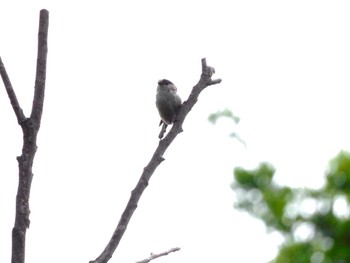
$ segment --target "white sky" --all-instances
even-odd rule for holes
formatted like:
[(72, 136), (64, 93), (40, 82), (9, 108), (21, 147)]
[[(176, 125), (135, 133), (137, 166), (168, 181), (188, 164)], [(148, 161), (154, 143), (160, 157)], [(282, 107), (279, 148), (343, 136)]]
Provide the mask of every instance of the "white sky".
[[(234, 194), (230, 188), (234, 166), (253, 168), (261, 161), (270, 161), (277, 169), (278, 183), (294, 186), (318, 187), (322, 185), (323, 174), (328, 161), (342, 149), (350, 149), (349, 95), (350, 79), (350, 1), (92, 1), (2, 1), (0, 9), (0, 53), (25, 114), (29, 114), (32, 101), (35, 72), (39, 10), (46, 7), (50, 12), (49, 45), (46, 95), (41, 129), (39, 133), (30, 205), (32, 222), (27, 234), (27, 262), (87, 262), (98, 257), (113, 232), (133, 188), (158, 143), (158, 114), (154, 105), (157, 81), (164, 77), (175, 83), (182, 98), (186, 99), (193, 85), (197, 83), (201, 71), (200, 59), (205, 56), (209, 65), (217, 68), (215, 78), (223, 78), (222, 84), (210, 87), (201, 94), (199, 100), (185, 122), (184, 129), (165, 154), (166, 159), (157, 170), (143, 196), (120, 245), (110, 262), (134, 262), (148, 256), (150, 252), (158, 253), (179, 245), (182, 250), (153, 262), (266, 262), (276, 254), (280, 238), (276, 235), (267, 235), (261, 222), (233, 209)], [(16, 157), (21, 153), (22, 135), (2, 84), (0, 91), (0, 118), (2, 125), (0, 137), (0, 241), (1, 247), (0, 262), (10, 262), (11, 238), (18, 173)], [(237, 128), (223, 120), (213, 127), (207, 120), (208, 114), (228, 107), (242, 119)], [(247, 148), (227, 136), (234, 128), (247, 143)]]

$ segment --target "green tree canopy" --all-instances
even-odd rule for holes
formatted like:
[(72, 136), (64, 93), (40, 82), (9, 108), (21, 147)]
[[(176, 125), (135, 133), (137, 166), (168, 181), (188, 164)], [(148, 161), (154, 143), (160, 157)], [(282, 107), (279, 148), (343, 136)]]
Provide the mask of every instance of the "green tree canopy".
[(279, 232), (286, 238), (276, 258), (270, 262), (279, 263), (341, 263), (350, 262), (350, 214), (349, 210), (350, 192), (350, 153), (342, 151), (329, 163), (329, 168), (326, 174), (326, 181), (323, 187), (317, 190), (311, 189), (294, 189), (289, 187), (277, 185), (273, 179), (276, 170), (269, 164), (263, 163), (253, 170), (247, 170), (243, 168), (235, 168), (234, 173), (234, 180), (232, 187), (237, 195), (236, 207), (247, 212), (263, 221), (269, 229)]

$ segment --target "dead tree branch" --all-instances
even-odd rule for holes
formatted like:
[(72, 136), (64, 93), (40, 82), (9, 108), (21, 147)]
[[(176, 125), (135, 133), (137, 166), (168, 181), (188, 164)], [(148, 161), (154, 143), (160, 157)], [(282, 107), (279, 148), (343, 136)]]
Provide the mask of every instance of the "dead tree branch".
[(19, 124), (25, 120), (25, 116), (20, 106), (15, 93), (13, 89), (12, 85), (8, 76), (6, 70), (0, 56), (0, 73), (4, 83), (5, 87), (6, 90), (12, 106), (17, 118)]
[(117, 247), (137, 206), (138, 202), (150, 179), (155, 170), (164, 159), (163, 156), (166, 150), (178, 134), (182, 132), (182, 125), (187, 115), (197, 101), (200, 93), (208, 86), (220, 83), (221, 79), (212, 80), (211, 78), (215, 71), (214, 68), (207, 66), (205, 57), (202, 60), (202, 73), (199, 82), (194, 86), (188, 99), (183, 104), (175, 122), (172, 128), (164, 139), (159, 141), (159, 144), (149, 163), (143, 170), (143, 172), (136, 186), (132, 192), (130, 198), (115, 230), (109, 242), (99, 257), (89, 263), (105, 263), (109, 261)]
[(23, 140), (22, 155), (16, 158), (19, 164), (19, 182), (16, 200), (16, 210), (15, 223), (12, 232), (12, 263), (25, 263), (25, 245), (26, 231), (30, 223), (29, 216), (30, 212), (29, 205), (30, 190), (33, 176), (32, 167), (35, 154), (37, 149), (36, 140), (40, 125), (43, 108), (45, 89), (46, 72), (47, 50), (47, 42), (49, 15), (48, 11), (43, 9), (40, 13), (38, 41), (38, 46), (37, 65), (34, 97), (31, 115), (30, 118), (26, 118), (15, 94), (1, 58), (0, 59), (0, 73), (12, 106), (23, 132)]
[(173, 252), (179, 251), (181, 249), (178, 247), (174, 248), (173, 248), (167, 251), (162, 253), (156, 254), (151, 253), (150, 257), (146, 259), (139, 261), (135, 262), (138, 263), (149, 263), (150, 261), (160, 257), (165, 256)]

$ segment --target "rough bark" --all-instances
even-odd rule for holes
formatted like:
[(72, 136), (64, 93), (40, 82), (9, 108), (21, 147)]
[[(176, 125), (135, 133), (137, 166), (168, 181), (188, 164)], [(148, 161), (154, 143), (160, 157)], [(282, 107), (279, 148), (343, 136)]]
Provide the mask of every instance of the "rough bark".
[(12, 263), (25, 263), (25, 249), (26, 231), (30, 224), (29, 215), (30, 215), (29, 202), (30, 192), (33, 175), (32, 170), (33, 163), (37, 147), (36, 142), (38, 133), (40, 126), (44, 100), (46, 73), (47, 47), (48, 26), (49, 16), (48, 11), (43, 9), (40, 13), (38, 41), (38, 49), (36, 75), (34, 96), (31, 114), (29, 118), (25, 116), (17, 98), (1, 58), (0, 59), (0, 73), (2, 78), (9, 98), (18, 122), (22, 129), (23, 135), (23, 141), (22, 154), (17, 159), (19, 166), (19, 181), (16, 199), (16, 209), (15, 222), (12, 231)]

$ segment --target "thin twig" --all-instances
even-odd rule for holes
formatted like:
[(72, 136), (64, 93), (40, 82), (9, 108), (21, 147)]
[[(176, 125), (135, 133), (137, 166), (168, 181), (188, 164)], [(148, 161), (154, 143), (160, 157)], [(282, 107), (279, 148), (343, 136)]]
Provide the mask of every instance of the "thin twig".
[(186, 116), (197, 101), (200, 93), (202, 91), (208, 86), (220, 83), (220, 79), (216, 80), (212, 80), (211, 77), (215, 71), (213, 68), (207, 66), (205, 57), (202, 60), (202, 73), (199, 81), (193, 88), (188, 100), (184, 102), (177, 116), (177, 120), (174, 123), (172, 128), (164, 139), (160, 140), (158, 146), (149, 163), (144, 169), (142, 174), (135, 188), (131, 193), (131, 196), (112, 236), (107, 245), (99, 257), (89, 263), (105, 263), (109, 261), (117, 247), (137, 206), (138, 202), (150, 179), (155, 170), (164, 159), (163, 156), (166, 150), (178, 134), (182, 132), (182, 125)]
[(16, 158), (19, 164), (19, 181), (16, 199), (16, 213), (14, 226), (12, 230), (12, 263), (25, 263), (25, 249), (26, 231), (30, 224), (29, 215), (30, 215), (29, 202), (30, 192), (33, 175), (32, 171), (32, 167), (37, 147), (36, 142), (41, 120), (41, 117), (43, 108), (46, 72), (47, 46), (48, 25), (49, 17), (47, 10), (40, 10), (40, 17), (39, 26), (38, 49), (37, 68), (35, 90), (31, 116), (30, 118), (26, 118), (20, 106), (4, 66), (0, 58), (0, 72), (13, 109), (16, 115), (18, 122), (22, 129), (23, 135), (23, 140), (22, 155)]
[(173, 248), (167, 251), (162, 253), (156, 254), (151, 253), (150, 257), (146, 259), (139, 261), (135, 262), (138, 263), (146, 263), (150, 262), (150, 261), (160, 257), (165, 256), (173, 252), (179, 251), (181, 249), (178, 247), (174, 248)]

